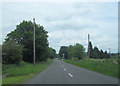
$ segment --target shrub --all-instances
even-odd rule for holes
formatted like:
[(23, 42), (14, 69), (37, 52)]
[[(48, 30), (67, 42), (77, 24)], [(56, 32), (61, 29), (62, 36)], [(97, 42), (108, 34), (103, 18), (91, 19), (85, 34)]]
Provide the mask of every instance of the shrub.
[(2, 63), (5, 64), (18, 64), (19, 66), (21, 59), (22, 61), (22, 45), (20, 45), (17, 43), (12, 39), (9, 40), (4, 42), (2, 46)]

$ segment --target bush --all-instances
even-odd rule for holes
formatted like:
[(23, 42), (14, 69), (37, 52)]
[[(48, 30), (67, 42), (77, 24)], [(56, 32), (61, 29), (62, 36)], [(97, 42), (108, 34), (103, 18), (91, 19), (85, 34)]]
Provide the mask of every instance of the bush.
[(74, 58), (81, 59), (85, 57), (85, 48), (83, 47), (84, 46), (78, 43), (77, 42), (74, 46), (70, 45), (68, 48), (68, 57), (70, 58)]
[(20, 45), (17, 43), (12, 39), (9, 40), (4, 42), (2, 46), (2, 63), (5, 64), (18, 64), (19, 66), (21, 59), (22, 61), (22, 45)]

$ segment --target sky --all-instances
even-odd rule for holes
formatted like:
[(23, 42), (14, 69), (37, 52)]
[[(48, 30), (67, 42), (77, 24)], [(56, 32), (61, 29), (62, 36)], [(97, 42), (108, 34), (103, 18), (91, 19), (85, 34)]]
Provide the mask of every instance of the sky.
[[(87, 39), (88, 34), (90, 34), (90, 41), (92, 42), (93, 46), (96, 46), (104, 51), (109, 51), (109, 47), (111, 52), (111, 53), (118, 52), (118, 3), (116, 2), (6, 2), (2, 3), (2, 6), (0, 5), (2, 9), (2, 37), (0, 34), (0, 36), (2, 40), (2, 44), (7, 34), (14, 30), (18, 24), (24, 20), (30, 21), (32, 21), (34, 17), (36, 19), (36, 23), (41, 25), (44, 26), (45, 30), (48, 31), (48, 38), (49, 46), (55, 49), (56, 49), (57, 53), (58, 53), (61, 46), (66, 46), (73, 45), (77, 43), (79, 43), (83, 45), (87, 51), (88, 40)], [(1, 13), (1, 9), (0, 11)]]

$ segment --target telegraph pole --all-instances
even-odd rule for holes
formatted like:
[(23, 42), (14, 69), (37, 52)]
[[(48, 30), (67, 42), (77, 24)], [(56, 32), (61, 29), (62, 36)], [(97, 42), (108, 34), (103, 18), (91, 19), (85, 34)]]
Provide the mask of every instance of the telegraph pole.
[(111, 51), (110, 50), (112, 48), (109, 48), (109, 54), (109, 56)]
[(90, 35), (88, 33), (88, 58), (90, 58), (90, 48), (89, 44), (90, 40)]
[(33, 52), (34, 62), (35, 65), (35, 18), (33, 18), (33, 24), (34, 22), (33, 27), (33, 50), (34, 54)]

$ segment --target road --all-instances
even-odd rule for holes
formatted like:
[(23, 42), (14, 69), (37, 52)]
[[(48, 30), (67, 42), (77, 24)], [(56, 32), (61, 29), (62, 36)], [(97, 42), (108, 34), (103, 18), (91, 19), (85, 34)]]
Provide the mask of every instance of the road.
[(113, 78), (109, 76), (103, 75), (99, 73), (98, 73), (88, 70), (82, 68), (69, 64), (57, 59), (55, 59), (52, 64), (48, 66), (45, 70), (41, 72), (25, 83), (26, 84), (118, 84), (118, 80), (115, 78)]

